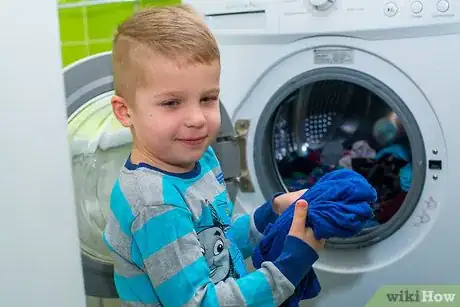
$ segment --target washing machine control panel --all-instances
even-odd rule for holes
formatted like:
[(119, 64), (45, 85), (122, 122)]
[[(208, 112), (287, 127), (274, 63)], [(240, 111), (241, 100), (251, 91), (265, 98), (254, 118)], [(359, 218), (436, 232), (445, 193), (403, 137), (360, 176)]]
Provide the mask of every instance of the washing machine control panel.
[[(218, 34), (305, 34), (320, 35), (326, 33), (338, 34), (347, 32), (384, 30), (405, 31), (420, 31), (419, 35), (428, 35), (431, 30), (433, 36), (442, 32), (460, 33), (460, 3), (456, 0), (388, 0), (380, 1), (358, 0), (183, 0), (183, 3), (188, 3), (204, 15), (211, 28)], [(435, 27), (441, 27), (445, 30), (438, 33)]]
[(456, 0), (397, 0), (377, 1), (355, 0), (283, 0), (278, 1), (280, 16), (280, 32), (286, 32), (297, 31), (302, 28), (306, 30), (309, 28), (320, 31), (335, 31), (389, 28), (395, 28), (415, 26), (426, 26), (436, 24), (446, 24), (460, 22), (459, 6)]
[(460, 23), (460, 3), (456, 0), (393, 0), (377, 1), (355, 0), (278, 0), (280, 16), (279, 26), (280, 32), (295, 32), (301, 29), (314, 32), (338, 32), (375, 29), (417, 27), (443, 24), (441, 25)]

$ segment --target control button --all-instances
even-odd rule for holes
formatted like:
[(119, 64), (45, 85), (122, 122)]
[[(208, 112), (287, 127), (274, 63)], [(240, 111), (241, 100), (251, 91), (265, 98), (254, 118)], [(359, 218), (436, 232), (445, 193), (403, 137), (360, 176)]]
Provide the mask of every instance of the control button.
[[(391, 17), (395, 16), (398, 11), (398, 8), (396, 4), (392, 2), (389, 2), (385, 4), (384, 12), (386, 16)], [(442, 1), (444, 0), (440, 0)]]
[(423, 9), (423, 5), (420, 1), (416, 1), (411, 4), (411, 9), (412, 13), (417, 14), (421, 13)]
[(429, 160), (429, 169), (440, 170), (442, 169), (442, 161), (440, 160)]
[(440, 0), (437, 4), (437, 8), (439, 12), (443, 13), (449, 10), (449, 6), (450, 6), (448, 1), (444, 0)]

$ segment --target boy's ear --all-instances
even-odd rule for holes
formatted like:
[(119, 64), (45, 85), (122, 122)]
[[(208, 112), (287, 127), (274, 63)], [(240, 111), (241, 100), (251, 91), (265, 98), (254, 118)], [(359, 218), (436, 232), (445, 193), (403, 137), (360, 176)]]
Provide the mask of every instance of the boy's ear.
[(132, 123), (131, 122), (131, 112), (127, 103), (122, 97), (115, 95), (111, 98), (111, 103), (113, 112), (118, 121), (125, 127), (131, 127)]

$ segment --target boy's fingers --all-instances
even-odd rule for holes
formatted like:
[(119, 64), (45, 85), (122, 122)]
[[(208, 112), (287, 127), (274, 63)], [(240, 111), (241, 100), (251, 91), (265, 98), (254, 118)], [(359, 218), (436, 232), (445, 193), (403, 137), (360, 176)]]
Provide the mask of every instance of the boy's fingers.
[(308, 203), (304, 200), (302, 199), (297, 201), (295, 205), (294, 214), (290, 230), (290, 233), (299, 236), (304, 233), (305, 229), (307, 213)]
[(296, 192), (296, 196), (300, 197), (308, 190), (306, 189), (301, 189), (303, 190), (299, 190)]

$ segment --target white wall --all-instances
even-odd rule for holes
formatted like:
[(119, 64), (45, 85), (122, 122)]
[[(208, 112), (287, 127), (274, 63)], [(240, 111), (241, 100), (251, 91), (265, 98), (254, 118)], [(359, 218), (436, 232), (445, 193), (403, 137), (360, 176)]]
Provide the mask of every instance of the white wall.
[(83, 307), (85, 303), (71, 177), (70, 159), (66, 136), (66, 118), (60, 54), (57, 12), (55, 0), (1, 0), (0, 8), (0, 167), (0, 306), (17, 307), (39, 306), (44, 307)]

